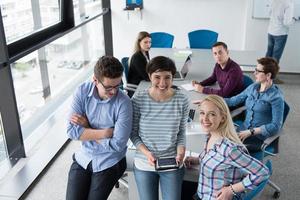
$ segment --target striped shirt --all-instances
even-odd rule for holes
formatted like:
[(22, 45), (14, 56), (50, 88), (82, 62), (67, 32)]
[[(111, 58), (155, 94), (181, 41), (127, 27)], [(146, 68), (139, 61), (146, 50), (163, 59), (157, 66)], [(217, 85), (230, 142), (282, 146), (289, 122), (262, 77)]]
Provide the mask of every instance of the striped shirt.
[(268, 168), (259, 161), (247, 154), (243, 149), (244, 148), (236, 144), (225, 138), (223, 138), (215, 143), (212, 149), (207, 150), (207, 146), (208, 140), (207, 140), (205, 149), (199, 156), (200, 165), (199, 174), (198, 189), (197, 193), (199, 197), (203, 200), (211, 200), (217, 198), (217, 194), (223, 186), (228, 186), (228, 185), (237, 183), (241, 181), (246, 189), (252, 189), (260, 183), (265, 180), (269, 177), (269, 173)]
[[(138, 150), (138, 145), (144, 144), (155, 157), (177, 156), (177, 146), (185, 146), (185, 139), (186, 125), (188, 117), (189, 105), (189, 101), (187, 97), (179, 91), (175, 89), (175, 94), (170, 100), (163, 102), (158, 102), (152, 99), (147, 89), (139, 92), (132, 97), (133, 105), (133, 127), (130, 139), (137, 148), (135, 159), (135, 166), (141, 170), (149, 170), (153, 172), (154, 168), (148, 164), (146, 156)], [(138, 164), (137, 160), (143, 161), (144, 165)]]

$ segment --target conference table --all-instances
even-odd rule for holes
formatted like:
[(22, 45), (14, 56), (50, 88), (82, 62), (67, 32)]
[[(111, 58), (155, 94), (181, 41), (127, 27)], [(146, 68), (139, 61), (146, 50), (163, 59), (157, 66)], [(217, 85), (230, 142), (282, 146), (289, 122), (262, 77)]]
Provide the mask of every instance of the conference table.
[[(164, 48), (151, 48), (150, 53), (151, 58), (162, 55), (173, 59), (176, 65), (177, 70), (180, 71), (188, 56), (191, 58), (191, 65), (188, 73), (184, 80), (173, 81), (173, 85), (175, 85), (185, 94), (190, 98), (190, 108), (197, 110), (197, 106), (192, 103), (195, 100), (201, 99), (206, 95), (193, 91), (185, 90), (181, 85), (190, 84), (192, 80), (202, 80), (210, 76), (213, 71), (215, 63), (212, 53), (210, 49), (186, 49)], [(186, 155), (196, 155), (203, 150), (206, 139), (206, 134), (201, 129), (199, 121), (199, 113), (196, 111), (193, 121), (188, 123), (186, 131), (186, 148), (187, 150)], [(251, 67), (255, 67), (257, 63), (256, 60), (261, 57), (263, 57), (263, 52), (255, 51), (249, 51), (231, 50), (229, 53), (230, 57), (241, 66)], [(128, 146), (128, 150), (126, 155), (127, 161), (128, 185), (128, 191), (129, 199), (132, 200), (138, 199), (137, 189), (132, 170), (133, 170), (133, 161), (136, 148), (129, 142)], [(184, 180), (197, 182), (199, 174), (197, 167), (191, 169), (187, 169), (185, 173)], [(150, 86), (150, 82), (142, 81), (139, 85), (136, 92), (146, 89)]]
[[(165, 48), (151, 48), (150, 52), (150, 59), (156, 56), (160, 56), (160, 55), (168, 57), (174, 60), (174, 61), (179, 72), (186, 59), (189, 55), (192, 62), (192, 66), (186, 78), (192, 80), (202, 80), (206, 78), (212, 74), (215, 65), (215, 61), (213, 57), (212, 51), (209, 49), (187, 49)], [(242, 69), (248, 71), (249, 69), (254, 72), (254, 67), (256, 66), (258, 58), (264, 57), (264, 52), (260, 51), (252, 50), (229, 50), (229, 57), (240, 65)]]
[[(203, 150), (206, 140), (206, 135), (201, 129), (199, 121), (199, 113), (196, 111), (193, 121), (188, 123), (186, 131), (186, 154), (187, 156), (191, 155), (196, 156)], [(127, 162), (128, 184), (128, 191), (129, 199), (132, 200), (139, 199), (136, 185), (133, 173), (133, 169), (134, 155), (136, 150), (134, 146), (130, 141), (128, 145), (128, 150), (126, 156)], [(192, 101), (201, 99), (206, 95), (193, 91), (188, 91), (184, 89), (181, 85), (187, 84), (191, 82), (190, 80), (183, 80), (181, 81), (174, 81), (172, 85), (176, 85), (180, 89), (182, 93), (186, 94), (189, 98), (190, 102), (190, 109), (197, 109), (197, 105), (193, 104)], [(199, 174), (197, 166), (191, 169), (187, 169), (185, 172), (184, 180), (190, 181), (197, 182)], [(150, 86), (150, 82), (142, 81), (137, 88), (137, 92), (146, 89)]]

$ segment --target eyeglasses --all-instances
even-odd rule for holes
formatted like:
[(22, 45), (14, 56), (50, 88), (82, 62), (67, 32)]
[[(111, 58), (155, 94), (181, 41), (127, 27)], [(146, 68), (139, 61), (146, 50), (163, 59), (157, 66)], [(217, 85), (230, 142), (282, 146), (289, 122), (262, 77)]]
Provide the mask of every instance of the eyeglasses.
[(255, 68), (255, 73), (264, 73), (264, 71), (262, 70), (258, 70), (260, 69)]
[(106, 86), (99, 80), (97, 80), (102, 86), (106, 92), (109, 92), (115, 89), (119, 89), (122, 85), (120, 82), (118, 85), (114, 86)]

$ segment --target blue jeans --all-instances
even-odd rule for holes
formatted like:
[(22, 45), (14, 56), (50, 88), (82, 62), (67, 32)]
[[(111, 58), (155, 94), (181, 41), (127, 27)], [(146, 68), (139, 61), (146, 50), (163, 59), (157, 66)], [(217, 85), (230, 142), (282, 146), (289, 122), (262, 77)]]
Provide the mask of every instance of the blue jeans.
[(284, 48), (287, 40), (288, 35), (272, 36), (274, 35), (268, 34), (268, 46), (267, 50), (266, 57), (271, 57), (275, 59), (279, 63), (281, 57), (283, 53)]
[(160, 184), (162, 195), (162, 199), (165, 200), (180, 200), (181, 198), (181, 190), (182, 182), (184, 174), (184, 169), (183, 167), (180, 169), (176, 169), (178, 170), (163, 172), (165, 171), (154, 171), (156, 172), (148, 171), (143, 171), (136, 168), (134, 168), (134, 173), (137, 186), (139, 195), (139, 199), (144, 200), (158, 200), (159, 198), (159, 184)]

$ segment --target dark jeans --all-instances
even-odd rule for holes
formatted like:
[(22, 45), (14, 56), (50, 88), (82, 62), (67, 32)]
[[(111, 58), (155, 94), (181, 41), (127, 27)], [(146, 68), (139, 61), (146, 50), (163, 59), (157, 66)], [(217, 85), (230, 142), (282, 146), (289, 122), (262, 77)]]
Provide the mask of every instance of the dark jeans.
[(272, 36), (274, 35), (268, 34), (268, 46), (267, 50), (266, 57), (271, 57), (277, 60), (278, 64), (279, 62), (281, 57), (283, 53), (284, 48), (287, 40), (288, 35)]
[(67, 187), (66, 200), (106, 200), (111, 192), (114, 186), (123, 174), (126, 168), (126, 159), (125, 157), (115, 165), (109, 168), (102, 171), (93, 173), (92, 166), (92, 162), (88, 165), (87, 169), (82, 168), (76, 161), (73, 155), (73, 162), (70, 169), (69, 174)]
[(196, 197), (193, 197), (196, 193), (197, 192), (198, 182), (184, 181), (183, 181), (182, 185), (181, 200), (190, 200), (194, 198)]
[(255, 136), (251, 136), (247, 138), (246, 138), (243, 143), (244, 143), (244, 144), (248, 150), (250, 154), (253, 153), (255, 153), (261, 151), (261, 147), (263, 143), (263, 140), (260, 139)]
[(192, 200), (201, 200), (197, 194), (197, 193), (193, 195)]

